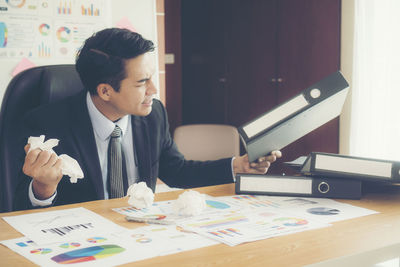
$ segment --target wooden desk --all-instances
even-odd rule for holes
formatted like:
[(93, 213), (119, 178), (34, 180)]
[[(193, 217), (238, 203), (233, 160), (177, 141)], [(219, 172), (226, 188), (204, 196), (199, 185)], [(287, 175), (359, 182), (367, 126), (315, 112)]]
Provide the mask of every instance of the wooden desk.
[[(302, 266), (334, 258), (376, 249), (396, 243), (400, 243), (400, 188), (394, 187), (384, 193), (370, 193), (365, 195), (362, 200), (341, 200), (339, 201), (374, 210), (381, 213), (348, 220), (336, 222), (330, 227), (302, 232), (240, 245), (233, 247), (221, 244), (181, 253), (150, 259), (130, 264), (136, 266), (207, 266), (211, 265), (228, 266)], [(127, 199), (122, 199), (97, 201), (50, 208), (44, 210), (52, 210), (82, 206), (95, 212), (125, 227), (134, 228), (143, 224), (126, 222), (123, 215), (118, 214), (110, 209), (127, 205)], [(0, 252), (1, 266), (28, 266), (34, 264), (5, 247), (0, 245)], [(195, 190), (214, 196), (231, 195), (235, 193), (233, 184), (200, 188)], [(0, 225), (0, 240), (16, 238), (22, 236), (2, 219)], [(175, 199), (183, 191), (175, 191), (156, 194), (156, 201)], [(37, 212), (42, 210), (33, 210), (5, 213), (1, 213), (0, 216), (16, 215)]]

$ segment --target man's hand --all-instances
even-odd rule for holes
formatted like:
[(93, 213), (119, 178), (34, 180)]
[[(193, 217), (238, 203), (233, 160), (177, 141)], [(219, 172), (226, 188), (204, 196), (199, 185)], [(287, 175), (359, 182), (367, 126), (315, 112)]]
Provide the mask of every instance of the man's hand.
[(26, 155), (23, 167), (23, 171), (25, 175), (30, 176), (33, 180), (32, 187), (33, 185), (33, 193), (37, 199), (42, 200), (50, 198), (55, 192), (58, 184), (62, 177), (61, 165), (61, 161), (56, 154), (38, 149), (33, 150), (28, 153), (30, 146), (29, 144), (24, 147)]
[(274, 151), (269, 155), (264, 157), (260, 157), (257, 161), (258, 162), (249, 163), (248, 159), (248, 155), (246, 154), (240, 157), (235, 158), (233, 164), (233, 170), (235, 174), (240, 173), (244, 173), (265, 174), (268, 170), (268, 169), (272, 163), (282, 156), (282, 153), (279, 151)]

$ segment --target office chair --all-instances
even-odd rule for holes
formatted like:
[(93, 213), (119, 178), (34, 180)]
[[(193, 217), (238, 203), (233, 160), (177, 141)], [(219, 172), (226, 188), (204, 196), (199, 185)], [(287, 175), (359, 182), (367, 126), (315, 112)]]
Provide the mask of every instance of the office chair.
[[(214, 124), (194, 124), (179, 126), (174, 130), (173, 138), (180, 152), (184, 155), (186, 160), (215, 160), (240, 155), (240, 144), (239, 135), (236, 128), (228, 125)], [(170, 188), (159, 179), (157, 179), (156, 193), (176, 190), (177, 188)]]
[(174, 140), (180, 152), (189, 160), (213, 160), (240, 155), (240, 144), (239, 135), (236, 128), (228, 125), (212, 124), (195, 124), (191, 125), (186, 125), (177, 127), (174, 132)]
[(23, 165), (19, 165), (22, 159), (16, 157), (22, 153), (16, 149), (20, 140), (16, 140), (15, 134), (18, 123), (29, 111), (41, 105), (49, 103), (75, 94), (83, 89), (83, 86), (74, 65), (53, 65), (36, 67), (24, 71), (20, 73), (11, 80), (4, 95), (0, 112), (0, 202), (2, 211), (11, 211), (14, 192), (18, 183), (18, 175)]

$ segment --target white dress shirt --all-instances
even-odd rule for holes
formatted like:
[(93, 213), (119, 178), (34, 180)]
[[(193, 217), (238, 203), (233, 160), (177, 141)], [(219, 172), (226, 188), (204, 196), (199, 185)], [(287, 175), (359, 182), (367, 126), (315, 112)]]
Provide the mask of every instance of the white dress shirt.
[[(108, 164), (107, 155), (110, 136), (117, 124), (122, 129), (122, 148), (124, 153), (128, 180), (128, 186), (134, 183), (139, 179), (137, 161), (135, 160), (135, 156), (133, 144), (133, 139), (131, 117), (127, 115), (123, 117), (115, 123), (104, 116), (95, 106), (88, 91), (86, 100), (90, 119), (92, 123), (97, 149), (102, 176), (104, 193), (105, 199), (109, 199), (109, 195), (107, 187), (107, 174)], [(56, 195), (57, 191), (51, 198), (44, 200), (40, 200), (34, 197), (31, 181), (29, 188), (29, 197), (33, 206), (50, 206)]]

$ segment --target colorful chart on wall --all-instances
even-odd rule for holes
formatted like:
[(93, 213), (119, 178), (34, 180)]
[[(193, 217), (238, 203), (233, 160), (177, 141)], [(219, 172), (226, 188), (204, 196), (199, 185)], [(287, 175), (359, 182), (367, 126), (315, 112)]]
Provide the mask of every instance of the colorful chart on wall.
[(50, 32), (50, 26), (48, 24), (44, 23), (42, 23), (39, 27), (39, 31), (42, 36), (48, 36)]
[(59, 42), (65, 43), (69, 41), (71, 37), (70, 38), (71, 30), (67, 27), (59, 27), (57, 31), (57, 38)]
[(81, 0), (0, 0), (0, 48), (6, 48), (0, 52), (0, 58), (21, 58), (26, 57), (34, 59), (38, 58), (55, 59), (59, 58), (63, 60), (68, 59), (73, 63), (76, 55), (84, 40), (91, 36), (94, 32), (111, 26), (110, 15), (110, 1), (104, 0), (90, 0), (92, 1)]
[(4, 22), (0, 22), (0, 48), (5, 48), (7, 45), (7, 35), (8, 35), (7, 31), (7, 27), (5, 23)]
[(6, 0), (6, 2), (8, 5), (9, 6), (13, 8), (21, 8), (26, 4), (26, 0)]

